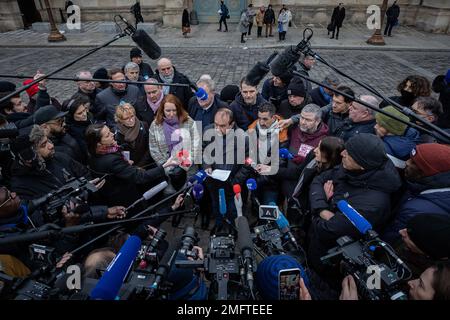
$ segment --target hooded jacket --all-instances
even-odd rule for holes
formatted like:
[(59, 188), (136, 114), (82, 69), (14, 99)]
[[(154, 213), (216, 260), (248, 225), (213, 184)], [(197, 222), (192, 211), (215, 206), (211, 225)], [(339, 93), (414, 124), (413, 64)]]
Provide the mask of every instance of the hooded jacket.
[(244, 101), (241, 93), (238, 93), (234, 101), (230, 104), (229, 109), (232, 110), (235, 122), (238, 127), (246, 131), (251, 123), (257, 119), (258, 115), (258, 107), (266, 101), (259, 92), (257, 95), (256, 103), (252, 105), (247, 105)]

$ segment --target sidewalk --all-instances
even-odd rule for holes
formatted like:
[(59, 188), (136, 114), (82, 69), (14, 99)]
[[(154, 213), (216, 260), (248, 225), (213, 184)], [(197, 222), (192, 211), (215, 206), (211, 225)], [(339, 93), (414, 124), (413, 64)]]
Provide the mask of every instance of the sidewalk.
[[(368, 30), (365, 25), (357, 25), (345, 24), (340, 31), (340, 40), (329, 39), (325, 25), (304, 25), (288, 29), (286, 41), (278, 42), (278, 34), (274, 32), (274, 37), (264, 38), (264, 31), (262, 39), (256, 37), (257, 27), (253, 27), (252, 34), (244, 45), (240, 43), (240, 35), (237, 24), (229, 25), (229, 32), (217, 32), (217, 24), (201, 24), (191, 27), (192, 31), (188, 38), (184, 38), (181, 33), (181, 29), (164, 27), (159, 27), (156, 34), (151, 36), (156, 43), (162, 48), (267, 48), (278, 48), (290, 45), (295, 45), (301, 41), (304, 28), (309, 26), (315, 34), (311, 40), (313, 49), (324, 49), (386, 51), (439, 51), (450, 52), (450, 36), (442, 34), (433, 34), (416, 30), (417, 29), (403, 26), (393, 29), (393, 37), (385, 37), (386, 46), (375, 46), (367, 44), (366, 40), (373, 34), (373, 30)], [(22, 30), (0, 33), (0, 47), (9, 47), (13, 48), (22, 47), (36, 47), (40, 48), (49, 47), (93, 47), (104, 43), (113, 38), (114, 34), (99, 33), (98, 28), (98, 22), (85, 22), (84, 27), (85, 32), (77, 33), (66, 33), (66, 41), (51, 43), (47, 41), (48, 34), (35, 32), (31, 30)], [(129, 36), (110, 44), (111, 47), (127, 47), (135, 45)]]

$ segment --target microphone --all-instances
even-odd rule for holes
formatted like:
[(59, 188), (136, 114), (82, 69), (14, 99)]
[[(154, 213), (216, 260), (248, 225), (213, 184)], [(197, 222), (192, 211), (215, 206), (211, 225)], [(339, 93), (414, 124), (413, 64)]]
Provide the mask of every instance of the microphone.
[[(290, 226), (288, 221), (282, 212), (278, 209), (278, 217), (276, 221), (278, 227), (284, 236), (288, 237), (288, 238), (298, 251), (299, 246), (294, 236), (290, 230)], [(275, 202), (270, 202), (269, 205), (276, 206)]]
[(251, 290), (253, 287), (253, 244), (250, 230), (247, 218), (244, 216), (238, 216), (235, 220), (237, 230), (238, 234), (237, 244), (242, 256), (245, 263), (245, 277)]
[(192, 190), (192, 194), (196, 202), (197, 202), (202, 199), (202, 198), (204, 194), (204, 188), (202, 184), (197, 184), (195, 185), (194, 185)]
[(257, 197), (254, 195), (253, 191), (256, 191), (257, 189), (257, 183), (255, 179), (251, 178), (246, 181), (247, 190), (248, 188), (249, 192), (249, 196), (250, 198), (254, 197), (253, 198), (259, 208), (260, 204), (260, 203)]
[(117, 16), (127, 25), (125, 32), (129, 35), (131, 34), (132, 39), (150, 58), (154, 60), (158, 59), (161, 55), (161, 49), (145, 31), (141, 29), (136, 29), (124, 18), (120, 15)]
[(241, 186), (238, 184), (234, 184), (233, 187), (233, 191), (235, 195), (234, 200), (235, 205), (237, 210), (237, 215), (238, 217), (244, 215), (242, 214), (242, 210), (243, 204), (241, 194)]
[[(275, 59), (270, 65), (270, 70), (274, 76), (279, 76), (289, 71), (292, 67), (300, 58), (300, 53), (305, 52), (305, 49), (310, 47), (310, 43), (309, 40), (313, 37), (313, 32), (310, 28), (306, 28), (303, 33), (303, 39), (296, 47), (292, 46), (286, 48), (284, 52)], [(310, 35), (306, 36), (306, 33), (309, 29)]]
[(284, 148), (280, 148), (282, 149), (279, 149), (279, 156), (281, 159), (285, 159), (290, 160), (294, 158), (294, 156), (290, 153), (288, 149)]
[(369, 230), (372, 230), (372, 225), (345, 200), (340, 200), (337, 205), (339, 209), (347, 218), (358, 230), (361, 234), (365, 235)]
[(99, 281), (90, 294), (90, 298), (94, 300), (112, 300), (116, 299), (118, 293), (141, 247), (141, 241), (139, 237), (135, 236), (130, 236), (126, 241)]
[(270, 69), (269, 65), (278, 54), (278, 52), (274, 52), (264, 63), (260, 62), (256, 62), (258, 63), (247, 73), (246, 78), (248, 82), (251, 86), (257, 86), (263, 79), (268, 73)]
[(167, 276), (175, 260), (178, 250), (178, 240), (173, 243), (169, 243), (169, 247), (165, 252), (160, 262), (157, 270), (155, 275), (155, 279), (149, 289), (149, 293), (148, 297), (154, 297), (155, 293), (159, 289), (160, 285), (164, 280)]
[(164, 181), (153, 187), (144, 193), (142, 198), (145, 200), (148, 200), (152, 198), (157, 194), (163, 190), (168, 186), (168, 182)]
[(208, 99), (208, 95), (206, 91), (203, 88), (199, 87), (201, 88), (197, 88), (195, 94), (197, 98), (203, 101), (206, 101)]
[(227, 210), (225, 194), (225, 192), (223, 188), (219, 189), (219, 208), (220, 214), (224, 217), (225, 217)]

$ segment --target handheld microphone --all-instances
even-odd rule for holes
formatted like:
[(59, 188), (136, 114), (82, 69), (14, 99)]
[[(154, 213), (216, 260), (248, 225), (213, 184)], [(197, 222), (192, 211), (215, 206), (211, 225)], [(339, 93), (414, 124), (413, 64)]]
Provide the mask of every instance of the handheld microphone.
[(281, 159), (285, 159), (290, 160), (294, 158), (294, 156), (290, 153), (288, 149), (284, 148), (280, 148), (282, 149), (279, 149), (279, 156)]
[(268, 73), (270, 69), (269, 65), (278, 54), (278, 52), (274, 52), (269, 57), (264, 63), (260, 62), (256, 62), (258, 63), (247, 73), (246, 78), (248, 82), (251, 86), (257, 86), (263, 79)]
[[(295, 250), (299, 248), (298, 244), (294, 236), (290, 230), (290, 226), (288, 221), (284, 215), (279, 209), (278, 212), (278, 217), (276, 221), (278, 227), (282, 234), (288, 237), (289, 239), (295, 247)], [(276, 206), (275, 202), (270, 202), (269, 205)]]
[(99, 281), (90, 294), (90, 298), (94, 300), (112, 300), (116, 299), (118, 293), (141, 247), (141, 241), (139, 237), (135, 236), (130, 236), (126, 241)]
[(200, 100), (205, 101), (208, 99), (208, 95), (206, 91), (202, 88), (201, 87), (197, 89), (195, 93), (196, 97)]
[[(275, 76), (279, 76), (289, 71), (292, 67), (300, 58), (300, 53), (305, 53), (307, 48), (309, 52), (310, 43), (309, 40), (312, 38), (313, 32), (310, 28), (306, 28), (303, 33), (303, 39), (296, 47), (292, 46), (286, 48), (284, 52), (275, 59), (270, 65), (271, 72)], [(306, 36), (306, 33), (309, 29), (310, 35)]]
[(197, 202), (202, 199), (202, 198), (204, 194), (204, 188), (202, 184), (197, 184), (193, 186), (192, 193), (193, 196), (196, 201)]
[(117, 16), (127, 25), (125, 32), (129, 35), (131, 34), (132, 39), (150, 58), (154, 60), (158, 59), (161, 55), (161, 48), (154, 41), (144, 30), (140, 29), (136, 29), (124, 18), (120, 15)]
[(242, 214), (242, 210), (243, 204), (241, 194), (241, 186), (238, 184), (234, 184), (233, 187), (233, 191), (235, 195), (234, 200), (235, 205), (237, 210), (237, 215), (238, 217), (244, 215)]
[(252, 192), (257, 190), (257, 183), (255, 179), (251, 178), (246, 181), (247, 190), (248, 188), (249, 192), (249, 197), (252, 198), (252, 196), (258, 207), (260, 206), (260, 203), (258, 199), (254, 194), (254, 193)]
[(358, 230), (361, 234), (365, 235), (369, 230), (372, 230), (372, 225), (345, 200), (340, 200), (337, 205), (339, 209), (347, 218)]
[(152, 198), (157, 194), (163, 190), (168, 186), (168, 182), (164, 181), (153, 187), (144, 193), (142, 198), (145, 200), (148, 200)]
[(253, 287), (253, 280), (254, 282), (253, 273), (253, 243), (249, 226), (247, 218), (244, 216), (238, 216), (235, 220), (237, 230), (238, 234), (237, 245), (240, 251), (242, 256), (245, 263), (245, 277), (251, 290)]
[(226, 203), (225, 192), (223, 188), (222, 188), (220, 189), (219, 190), (219, 211), (222, 216), (225, 217), (227, 210)]

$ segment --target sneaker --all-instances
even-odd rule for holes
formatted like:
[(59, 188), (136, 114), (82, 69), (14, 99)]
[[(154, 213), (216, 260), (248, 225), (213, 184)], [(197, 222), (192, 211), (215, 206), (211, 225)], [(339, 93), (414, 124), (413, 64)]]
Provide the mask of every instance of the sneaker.
[(245, 40), (241, 40), (241, 43), (245, 43), (246, 41)]

